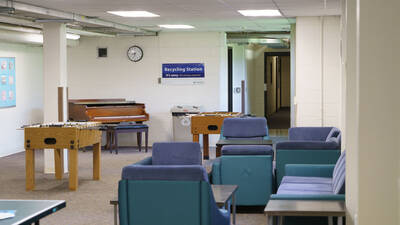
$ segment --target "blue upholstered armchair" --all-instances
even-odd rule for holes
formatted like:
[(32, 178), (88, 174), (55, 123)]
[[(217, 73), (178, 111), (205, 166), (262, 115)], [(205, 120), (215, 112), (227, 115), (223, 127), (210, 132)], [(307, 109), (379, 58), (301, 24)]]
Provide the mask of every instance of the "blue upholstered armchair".
[(212, 173), (212, 184), (234, 184), (239, 186), (236, 195), (237, 205), (264, 205), (268, 202), (273, 189), (273, 175), (272, 171), (273, 151), (271, 146), (259, 145), (227, 145), (222, 147), (222, 156), (218, 158), (213, 162)]
[(223, 124), (221, 131), (220, 139), (250, 139), (248, 138), (255, 139), (268, 139), (268, 131), (267, 122), (264, 117), (247, 117), (245, 118), (228, 118), (224, 119)]
[(199, 165), (186, 165), (182, 166), (162, 165), (145, 165), (133, 164), (122, 169), (122, 178), (119, 182), (118, 195), (120, 225), (217, 225), (230, 225), (230, 211), (218, 208), (214, 199), (212, 191), (205, 169)]
[[(335, 165), (318, 165), (290, 164), (286, 165), (285, 175), (282, 180), (277, 192), (277, 194), (271, 195), (271, 199), (276, 200), (334, 200), (345, 201), (345, 152), (344, 150)], [(300, 217), (293, 218), (289, 217), (284, 220), (286, 225), (290, 225), (294, 224), (299, 225), (305, 224), (310, 225), (316, 224), (321, 225), (328, 224), (327, 218), (298, 218)]]
[(290, 164), (335, 164), (340, 155), (341, 143), (341, 134), (340, 130), (334, 127), (297, 127), (289, 129), (289, 140), (277, 143), (276, 146), (276, 166), (277, 184), (279, 185), (285, 172), (285, 165)]
[(189, 142), (158, 142), (153, 144), (152, 151), (152, 156), (144, 159), (136, 164), (145, 165), (202, 165), (202, 158), (201, 160), (202, 155), (199, 143)]

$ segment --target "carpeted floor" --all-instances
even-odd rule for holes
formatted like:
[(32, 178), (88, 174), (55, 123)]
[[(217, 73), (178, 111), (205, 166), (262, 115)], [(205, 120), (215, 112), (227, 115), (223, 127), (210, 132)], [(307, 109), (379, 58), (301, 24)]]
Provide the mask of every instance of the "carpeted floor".
[[(36, 186), (35, 190), (29, 192), (25, 191), (25, 158), (23, 152), (6, 157), (0, 158), (0, 199), (57, 199), (66, 200), (67, 207), (41, 220), (42, 225), (113, 225), (113, 207), (109, 205), (109, 201), (116, 198), (117, 194), (117, 184), (120, 177), (122, 167), (140, 160), (152, 154), (150, 153), (140, 153), (135, 149), (128, 149), (124, 148), (120, 150), (118, 155), (111, 154), (107, 151), (102, 151), (101, 168), (101, 181), (92, 181), (92, 153), (90, 150), (85, 152), (79, 151), (79, 186), (77, 191), (69, 191), (68, 186), (68, 174), (65, 174), (63, 180), (55, 180), (53, 174), (43, 174), (43, 151), (37, 151), (36, 156)], [(237, 214), (237, 225), (262, 225), (266, 224), (265, 218), (263, 214)], [(210, 155), (211, 159), (215, 157), (215, 149), (211, 149)]]

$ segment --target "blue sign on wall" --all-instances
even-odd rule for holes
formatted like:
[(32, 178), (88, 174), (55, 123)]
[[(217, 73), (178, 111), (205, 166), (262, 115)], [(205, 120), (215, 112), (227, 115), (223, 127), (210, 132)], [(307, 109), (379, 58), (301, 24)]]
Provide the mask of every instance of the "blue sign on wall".
[(15, 62), (15, 58), (11, 57), (0, 57), (0, 108), (5, 107), (11, 107), (16, 106), (16, 85)]
[(174, 64), (162, 64), (162, 78), (204, 78), (205, 76), (204, 63), (178, 63)]

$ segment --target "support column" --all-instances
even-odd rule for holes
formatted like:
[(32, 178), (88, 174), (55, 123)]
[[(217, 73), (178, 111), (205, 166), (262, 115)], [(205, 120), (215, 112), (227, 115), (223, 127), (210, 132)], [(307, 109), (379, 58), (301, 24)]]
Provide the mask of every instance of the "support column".
[[(66, 60), (67, 56), (66, 27), (64, 23), (45, 23), (43, 27), (43, 46), (44, 68), (44, 122), (55, 122), (59, 121), (58, 104), (58, 88), (61, 87), (64, 91), (62, 101), (63, 107), (63, 119), (66, 120), (67, 116), (67, 101), (66, 97), (67, 75), (67, 69)], [(44, 173), (55, 173), (54, 162), (54, 149), (46, 149), (44, 153)], [(62, 150), (64, 155), (64, 172), (67, 172), (68, 165), (67, 154), (66, 150)]]
[[(400, 29), (387, 21), (400, 21), (400, 0), (394, 0), (378, 1), (374, 0), (347, 0), (346, 4), (348, 19), (346, 34), (348, 40), (347, 51), (347, 60), (346, 107), (346, 164), (346, 208), (348, 212), (346, 219), (346, 224), (353, 225), (400, 224), (400, 143), (399, 118), (400, 112), (399, 89), (400, 77), (398, 68), (400, 45), (398, 38), (400, 34)], [(350, 45), (353, 41), (355, 45)]]

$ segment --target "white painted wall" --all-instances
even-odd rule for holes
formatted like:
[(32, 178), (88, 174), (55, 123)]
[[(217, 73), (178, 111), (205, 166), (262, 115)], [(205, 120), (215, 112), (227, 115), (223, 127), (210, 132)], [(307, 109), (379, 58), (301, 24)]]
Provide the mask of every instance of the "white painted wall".
[(16, 65), (16, 107), (10, 108), (0, 108), (0, 121), (1, 125), (0, 134), (0, 143), (2, 143), (0, 149), (0, 157), (19, 152), (24, 150), (24, 134), (23, 130), (16, 130), (22, 126), (22, 125), (41, 122), (43, 121), (43, 73), (42, 66), (43, 68), (42, 48), (27, 45), (6, 43), (2, 42), (0, 45), (0, 57), (15, 57)]
[(242, 104), (241, 99), (241, 93), (242, 92), (238, 93), (234, 90), (241, 87), (241, 81), (243, 80), (247, 81), (247, 57), (246, 53), (248, 54), (247, 50), (245, 45), (234, 45), (232, 49), (233, 57), (233, 97), (233, 106), (232, 110), (235, 112), (241, 112), (241, 108)]
[[(158, 141), (172, 141), (172, 117), (170, 111), (171, 107), (178, 104), (201, 105), (208, 111), (227, 110), (227, 100), (227, 54), (226, 37), (224, 33), (212, 32), (197, 33), (193, 32), (183, 32), (181, 33), (162, 33), (158, 36), (150, 37), (91, 38), (81, 38), (79, 47), (68, 48), (68, 82), (70, 98), (124, 98), (146, 103), (146, 110), (150, 115), (150, 119), (147, 123), (150, 127), (149, 139), (150, 143)], [(161, 63), (205, 63), (205, 75), (204, 84), (196, 85), (176, 85), (158, 84), (157, 80), (161, 75)], [(129, 61), (126, 55), (127, 49), (134, 44), (143, 48), (144, 54), (143, 60), (136, 63)], [(97, 58), (97, 47), (108, 47), (108, 58)], [(121, 145), (134, 144), (127, 140), (136, 139), (134, 134), (127, 134), (121, 138)], [(218, 138), (216, 134), (209, 143), (215, 145), (214, 141)]]
[(295, 96), (297, 107), (296, 126), (332, 126), (341, 127), (340, 117), (341, 107), (341, 74), (340, 51), (340, 17), (336, 16), (328, 16), (326, 17), (297, 17), (296, 30), (296, 91)]

